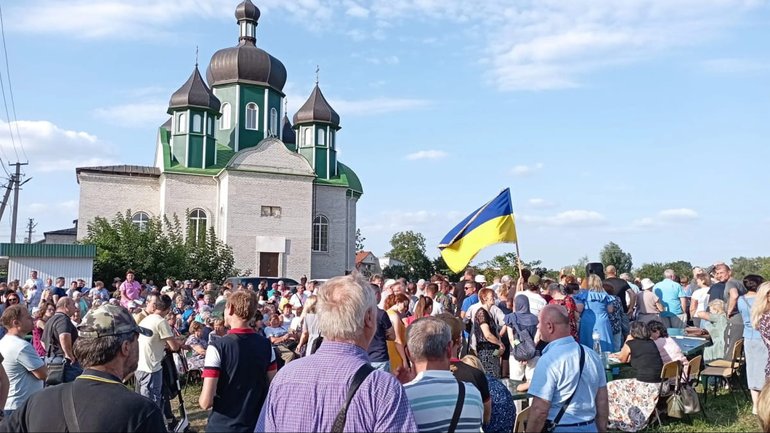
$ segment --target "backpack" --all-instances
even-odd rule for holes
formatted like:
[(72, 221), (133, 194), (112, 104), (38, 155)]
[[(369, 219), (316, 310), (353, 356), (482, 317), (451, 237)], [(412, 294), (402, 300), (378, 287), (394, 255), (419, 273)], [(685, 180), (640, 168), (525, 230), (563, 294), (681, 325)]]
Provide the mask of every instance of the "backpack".
[(512, 319), (512, 325), (516, 335), (515, 340), (511, 342), (511, 353), (516, 361), (527, 361), (533, 359), (536, 353), (536, 346), (531, 335), (527, 331), (522, 331), (518, 325), (515, 316), (513, 321)]

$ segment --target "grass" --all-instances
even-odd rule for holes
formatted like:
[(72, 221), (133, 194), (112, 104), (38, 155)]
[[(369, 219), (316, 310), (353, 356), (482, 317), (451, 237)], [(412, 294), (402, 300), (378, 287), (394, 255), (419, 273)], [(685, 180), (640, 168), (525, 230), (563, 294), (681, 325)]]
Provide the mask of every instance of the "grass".
[[(662, 416), (663, 426), (659, 428), (656, 420), (644, 432), (667, 432), (671, 433), (688, 432), (756, 432), (761, 431), (757, 419), (751, 412), (751, 403), (745, 399), (740, 390), (735, 391), (735, 397), (738, 401), (738, 405), (728, 391), (722, 389), (715, 399), (711, 394), (704, 408), (708, 419), (704, 420), (703, 415), (699, 414), (694, 415), (687, 419), (680, 420)], [(183, 395), (191, 427), (198, 432), (204, 432), (209, 412), (201, 410), (198, 404), (198, 399), (201, 389), (201, 383), (191, 383), (184, 388)]]

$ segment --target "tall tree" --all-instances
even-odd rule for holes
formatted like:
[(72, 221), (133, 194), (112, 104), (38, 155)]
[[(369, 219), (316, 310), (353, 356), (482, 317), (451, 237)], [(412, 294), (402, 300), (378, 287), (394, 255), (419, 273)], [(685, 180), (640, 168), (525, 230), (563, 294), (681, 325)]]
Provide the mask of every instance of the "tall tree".
[(731, 267), (734, 278), (742, 278), (750, 274), (755, 274), (763, 276), (766, 280), (770, 280), (770, 257), (736, 257), (731, 259)]
[(618, 245), (613, 242), (610, 242), (604, 246), (600, 253), (600, 259), (604, 266), (614, 265), (618, 272), (619, 273), (630, 272), (633, 266), (631, 254), (624, 252)]
[(637, 278), (648, 278), (655, 282), (660, 281), (664, 278), (663, 274), (666, 269), (672, 269), (677, 276), (687, 275), (688, 276), (691, 274), (692, 266), (690, 262), (684, 261), (676, 261), (674, 262), (662, 263), (660, 262), (646, 263), (636, 270), (634, 273)]
[(409, 231), (395, 233), (390, 240), (391, 250), (385, 255), (404, 263), (405, 277), (411, 280), (422, 278), (427, 278), (432, 274), (433, 270), (432, 264), (426, 255), (425, 239), (423, 234)]

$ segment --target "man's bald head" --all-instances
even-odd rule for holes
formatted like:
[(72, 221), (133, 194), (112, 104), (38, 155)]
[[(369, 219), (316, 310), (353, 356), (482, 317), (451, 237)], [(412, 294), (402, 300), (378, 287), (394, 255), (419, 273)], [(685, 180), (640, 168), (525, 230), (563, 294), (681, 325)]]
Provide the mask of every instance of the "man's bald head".
[(541, 311), (539, 327), (543, 341), (550, 342), (570, 335), (569, 318), (567, 310), (564, 306), (553, 304), (545, 306)]
[(608, 265), (605, 269), (605, 275), (609, 276), (614, 277), (617, 275), (617, 271), (615, 266), (611, 265)]

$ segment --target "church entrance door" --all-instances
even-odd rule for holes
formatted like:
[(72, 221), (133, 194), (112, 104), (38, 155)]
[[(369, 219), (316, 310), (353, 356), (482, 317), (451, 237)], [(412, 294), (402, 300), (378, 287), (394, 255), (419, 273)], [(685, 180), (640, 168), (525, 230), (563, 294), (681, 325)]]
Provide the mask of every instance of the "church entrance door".
[(259, 276), (268, 277), (279, 277), (278, 272), (279, 253), (271, 253), (261, 252), (260, 255)]

